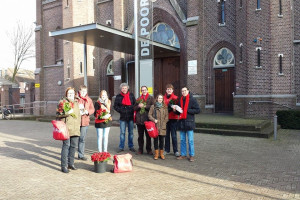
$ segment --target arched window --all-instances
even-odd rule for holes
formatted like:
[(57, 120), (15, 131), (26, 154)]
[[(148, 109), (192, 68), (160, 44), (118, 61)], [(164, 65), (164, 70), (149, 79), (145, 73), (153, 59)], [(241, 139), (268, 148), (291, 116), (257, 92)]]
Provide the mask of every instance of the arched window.
[(114, 75), (113, 68), (113, 60), (111, 60), (107, 66), (106, 76), (107, 75)]
[(235, 63), (235, 61), (233, 53), (227, 48), (221, 48), (216, 54), (214, 58), (214, 68), (230, 67), (234, 67)]
[(178, 38), (176, 34), (172, 28), (168, 25), (164, 23), (159, 23), (154, 26), (152, 31), (153, 41), (154, 41), (168, 45), (173, 47), (180, 48), (180, 46)]

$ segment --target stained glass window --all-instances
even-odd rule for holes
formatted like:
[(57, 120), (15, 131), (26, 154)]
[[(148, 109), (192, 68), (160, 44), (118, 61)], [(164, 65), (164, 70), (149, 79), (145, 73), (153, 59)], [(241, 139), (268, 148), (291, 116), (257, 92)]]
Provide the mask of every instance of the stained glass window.
[(233, 53), (228, 49), (227, 48), (223, 48), (219, 50), (215, 56), (214, 61), (214, 67), (233, 67), (235, 65), (235, 61)]
[(155, 25), (152, 32), (153, 36), (153, 40), (157, 42), (161, 43), (178, 48), (180, 48), (180, 46), (178, 38), (173, 29), (168, 25), (164, 23), (159, 23)]

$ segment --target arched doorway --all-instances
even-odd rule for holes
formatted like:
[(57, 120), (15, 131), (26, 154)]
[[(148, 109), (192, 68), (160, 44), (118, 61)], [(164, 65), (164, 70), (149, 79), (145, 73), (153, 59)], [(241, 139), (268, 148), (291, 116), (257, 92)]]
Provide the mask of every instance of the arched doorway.
[[(174, 86), (174, 93), (178, 95), (180, 91), (180, 56), (166, 56), (162, 55), (156, 56), (154, 60), (154, 94), (155, 96), (160, 93), (165, 94), (165, 86), (170, 83)], [(180, 46), (178, 37), (174, 30), (168, 24), (160, 22), (156, 24), (153, 28), (151, 32), (154, 41), (174, 47), (179, 48), (180, 50)]]
[(234, 73), (235, 61), (233, 53), (227, 48), (221, 48), (216, 54), (214, 58), (213, 65), (215, 77), (215, 112), (218, 113), (232, 113), (233, 111), (233, 100), (234, 84), (235, 76), (234, 78)]
[(114, 95), (114, 77), (113, 64), (113, 60), (111, 60), (108, 64), (106, 69), (106, 73), (108, 84), (108, 95), (111, 100)]

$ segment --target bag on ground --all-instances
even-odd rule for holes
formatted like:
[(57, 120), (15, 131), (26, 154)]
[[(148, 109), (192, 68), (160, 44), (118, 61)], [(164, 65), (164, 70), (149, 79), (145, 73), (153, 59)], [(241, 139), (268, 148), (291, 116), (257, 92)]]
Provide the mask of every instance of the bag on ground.
[(133, 166), (132, 163), (132, 155), (128, 153), (126, 154), (118, 155), (114, 155), (114, 165), (113, 172), (116, 173), (128, 172), (132, 171)]
[(52, 120), (51, 123), (52, 121), (53, 127), (53, 138), (56, 140), (66, 140), (70, 138), (68, 129), (66, 125), (63, 121)]
[(154, 122), (150, 121), (146, 121), (144, 122), (145, 126), (145, 127), (148, 133), (151, 138), (155, 138), (158, 137), (158, 131)]

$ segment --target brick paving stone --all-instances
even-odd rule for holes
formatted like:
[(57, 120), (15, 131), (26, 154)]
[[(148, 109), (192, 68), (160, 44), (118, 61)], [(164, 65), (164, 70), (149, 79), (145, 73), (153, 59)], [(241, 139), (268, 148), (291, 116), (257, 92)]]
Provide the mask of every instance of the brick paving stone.
[[(50, 123), (30, 121), (8, 121), (0, 120), (0, 199), (133, 199), (186, 199), (190, 200), (198, 199), (300, 199), (300, 174), (299, 165), (300, 147), (299, 143), (300, 137), (299, 130), (279, 130), (276, 142), (273, 138), (267, 139), (223, 136), (206, 134), (195, 134), (195, 162), (191, 163), (187, 160), (177, 161), (174, 155), (167, 155), (165, 160), (155, 160), (149, 155), (139, 155), (133, 154), (134, 171), (130, 173), (114, 174), (109, 172), (98, 174), (93, 172), (93, 164), (90, 160), (86, 161), (75, 160), (75, 164), (78, 169), (67, 174), (60, 173), (60, 154), (62, 142), (53, 140), (52, 135), (52, 127)], [(86, 153), (88, 158), (97, 149), (96, 132), (94, 127), (90, 125), (86, 143)], [(108, 151), (115, 155), (119, 142), (119, 127), (111, 127)], [(137, 149), (137, 134), (135, 129), (134, 134), (134, 144)], [(108, 168), (113, 167), (111, 159), (108, 163)], [(128, 152), (127, 143), (124, 152)]]

